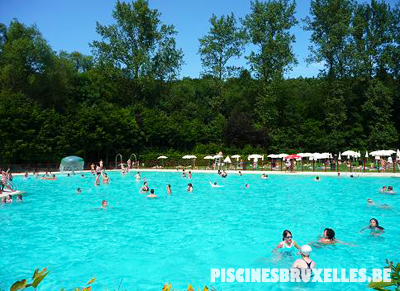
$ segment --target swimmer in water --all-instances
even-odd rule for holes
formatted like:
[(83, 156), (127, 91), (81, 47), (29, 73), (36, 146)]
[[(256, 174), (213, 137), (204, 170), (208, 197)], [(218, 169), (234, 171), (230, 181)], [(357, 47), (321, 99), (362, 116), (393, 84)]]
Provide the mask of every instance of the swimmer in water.
[(209, 182), (212, 188), (219, 188), (224, 186), (222, 186), (217, 184), (217, 182), (212, 183), (210, 180)]
[(169, 183), (166, 188), (167, 194), (170, 195), (172, 194), (171, 186)]
[(261, 176), (261, 179), (267, 179), (268, 178), (268, 174), (267, 176), (264, 172)]
[(184, 168), (182, 171), (182, 177), (185, 178), (186, 178), (186, 173)]
[(223, 178), (226, 178), (228, 174), (224, 171), (221, 173), (221, 177)]
[(387, 193), (390, 194), (395, 194), (397, 193), (393, 190), (393, 186), (389, 185), (391, 186), (388, 186)]
[(278, 251), (276, 250), (281, 249), (285, 251), (291, 251), (295, 248), (300, 249), (299, 245), (293, 240), (292, 239), (292, 233), (288, 230), (284, 230), (284, 231), (282, 235), (282, 240), (277, 246), (274, 250), (274, 251)]
[(187, 188), (187, 192), (192, 192), (193, 191), (193, 187), (192, 183), (189, 183)]
[[(319, 244), (322, 245), (329, 245), (339, 243), (349, 245), (355, 246), (352, 244), (346, 243), (339, 240), (335, 238), (335, 232), (333, 229), (327, 228), (326, 228), (323, 233), (323, 235), (318, 241)], [(316, 246), (319, 246), (317, 245), (313, 244)]]
[(109, 175), (108, 177), (107, 173), (104, 172), (103, 175), (103, 183), (105, 184), (109, 184)]
[(17, 202), (23, 202), (23, 200), (22, 195), (18, 195), (17, 198)]
[(388, 187), (384, 186), (380, 189), (380, 193), (384, 193), (387, 192), (387, 188)]
[(319, 176), (318, 176), (313, 180), (316, 181), (320, 181), (321, 180)]
[(94, 185), (98, 186), (96, 185), (100, 185), (100, 172), (97, 172), (96, 178), (94, 184)]
[(81, 194), (82, 193), (82, 189), (81, 188), (77, 188), (77, 194)]
[(91, 172), (94, 176), (95, 172), (95, 165), (93, 162), (90, 167), (91, 167)]
[(339, 178), (341, 176), (340, 172), (338, 172), (337, 175)]
[(366, 230), (366, 229), (370, 229), (371, 231), (371, 233), (370, 234), (374, 236), (378, 236), (382, 234), (384, 232), (384, 228), (380, 226), (378, 220), (374, 218), (370, 219), (370, 225), (361, 229), (360, 232), (362, 232)]
[(28, 177), (28, 172), (25, 172), (24, 177), (26, 180)]
[(12, 203), (13, 201), (12, 196), (10, 195), (8, 195), (6, 201), (6, 203)]
[(320, 239), (319, 242), (323, 244), (334, 244), (338, 242), (335, 237), (335, 233), (333, 229), (327, 228), (326, 228), (323, 233), (323, 235)]
[(249, 186), (251, 185), (247, 184), (245, 185), (246, 189), (249, 189), (251, 187)]
[(317, 241), (323, 244), (334, 244), (338, 242), (335, 238), (335, 233), (333, 229), (327, 228), (326, 228), (323, 233), (323, 236)]
[(138, 180), (142, 179), (141, 178), (141, 176), (140, 172), (137, 172), (136, 176), (135, 174), (135, 179)]
[(103, 200), (102, 203), (102, 208), (105, 209), (108, 207), (108, 202), (105, 200)]
[(382, 209), (389, 209), (391, 208), (390, 205), (386, 204), (378, 204), (374, 202), (371, 198), (368, 198), (367, 201), (367, 205), (370, 206), (374, 206), (378, 207)]
[(308, 245), (304, 245), (300, 247), (300, 251), (299, 253), (301, 257), (301, 259), (297, 259), (293, 264), (291, 269), (299, 269), (301, 273), (300, 272), (300, 277), (305, 276), (301, 279), (306, 280), (306, 277), (310, 278), (313, 274), (312, 273), (312, 269), (314, 269), (316, 265), (316, 264), (309, 256), (312, 250), (312, 248)]
[(239, 176), (242, 176), (243, 175), (241, 171), (238, 172)]
[(152, 190), (151, 188), (150, 193), (147, 197), (148, 198), (152, 198), (150, 199), (154, 198), (158, 198), (157, 197), (154, 192), (155, 192), (153, 188)]
[(148, 182), (144, 182), (144, 186), (141, 188), (141, 192), (144, 194), (149, 191)]
[(192, 174), (190, 170), (188, 173), (188, 178), (191, 179), (192, 179)]

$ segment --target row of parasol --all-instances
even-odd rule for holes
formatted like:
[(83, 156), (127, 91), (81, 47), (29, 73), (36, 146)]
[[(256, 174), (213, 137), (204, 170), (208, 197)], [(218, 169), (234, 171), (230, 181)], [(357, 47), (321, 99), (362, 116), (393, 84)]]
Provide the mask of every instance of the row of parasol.
[[(307, 158), (311, 160), (332, 159), (333, 155), (330, 153), (327, 152), (323, 153), (309, 153), (287, 154), (283, 153), (279, 154), (270, 154), (266, 157), (273, 159), (284, 159), (289, 160), (293, 159), (300, 160), (304, 158)], [(396, 154), (398, 159), (400, 159), (400, 152), (397, 148), (397, 151), (391, 150), (379, 150), (368, 153), (366, 150), (364, 157), (367, 158), (370, 156), (376, 159), (380, 159), (380, 157), (388, 157)], [(204, 157), (203, 159), (208, 160), (216, 160), (219, 162), (231, 163), (231, 158), (239, 160), (241, 156), (240, 155), (226, 156), (224, 160), (222, 154), (216, 155), (209, 155)], [(359, 150), (358, 152), (350, 150), (344, 151), (346, 152), (339, 153), (338, 157), (339, 161), (344, 155), (348, 158), (361, 158), (361, 153)], [(264, 160), (264, 155), (253, 154), (246, 157), (250, 160), (258, 161), (258, 159)], [(196, 155), (186, 155), (181, 158), (186, 160), (197, 159)], [(167, 159), (167, 156), (159, 156), (158, 159)]]

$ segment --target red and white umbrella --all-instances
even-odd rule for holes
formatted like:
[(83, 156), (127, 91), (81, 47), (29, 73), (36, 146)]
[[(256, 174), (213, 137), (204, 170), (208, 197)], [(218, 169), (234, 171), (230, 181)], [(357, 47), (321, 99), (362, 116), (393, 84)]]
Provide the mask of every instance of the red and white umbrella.
[(287, 157), (284, 158), (288, 160), (291, 159), (301, 159), (302, 157), (302, 156), (294, 154), (290, 154), (292, 155), (288, 155)]

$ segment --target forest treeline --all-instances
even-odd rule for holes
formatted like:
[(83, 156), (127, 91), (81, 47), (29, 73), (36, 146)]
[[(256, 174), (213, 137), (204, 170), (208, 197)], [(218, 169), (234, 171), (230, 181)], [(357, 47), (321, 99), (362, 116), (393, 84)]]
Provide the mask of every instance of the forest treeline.
[[(400, 5), (373, 0), (369, 3), (360, 3), (350, 0), (311, 0), (310, 16), (305, 19), (296, 19), (296, 3), (286, 0), (252, 1), (250, 13), (240, 20), (233, 13), (220, 16), (210, 15), (210, 28), (207, 34), (199, 39), (198, 52), (204, 69), (198, 78), (179, 77), (184, 53), (177, 45), (175, 38), (177, 31), (173, 25), (161, 23), (159, 11), (150, 8), (147, 0), (138, 0), (131, 2), (117, 2), (112, 13), (115, 23), (107, 26), (97, 22), (96, 30), (102, 40), (91, 42), (92, 56), (84, 55), (78, 52), (53, 51), (36, 26), (28, 26), (15, 19), (8, 24), (0, 24), (0, 163), (21, 163), (59, 161), (64, 156), (75, 154), (89, 161), (101, 159), (112, 160), (118, 152), (128, 157), (133, 152), (144, 158), (154, 158), (159, 154), (213, 154), (221, 150), (225, 153), (336, 152), (348, 149), (361, 150), (394, 149), (399, 147), (400, 118), (399, 73)], [(308, 62), (322, 64), (323, 68), (317, 78), (284, 79), (285, 74), (298, 63), (292, 45), (296, 38), (291, 29), (295, 26), (300, 26), (311, 33)], [(246, 58), (250, 69), (231, 66), (234, 58)], [(245, 53), (250, 44), (253, 49), (249, 54)]]

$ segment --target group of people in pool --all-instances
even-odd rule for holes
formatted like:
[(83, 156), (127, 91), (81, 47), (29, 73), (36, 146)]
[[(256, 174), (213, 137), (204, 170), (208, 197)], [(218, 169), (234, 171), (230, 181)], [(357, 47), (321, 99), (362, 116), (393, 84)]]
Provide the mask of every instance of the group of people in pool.
[[(8, 204), (13, 203), (13, 199), (12, 195), (8, 195), (7, 197), (3, 197), (1, 200), (1, 203), (4, 204)], [(20, 194), (18, 195), (17, 196), (17, 200), (15, 201), (19, 202), (23, 202), (23, 199), (21, 194)]]
[(101, 159), (98, 164), (96, 164), (92, 163), (90, 167), (91, 167), (91, 171), (92, 175), (95, 175), (103, 171), (104, 169), (103, 161)]
[[(149, 198), (157, 198), (157, 195), (155, 195), (154, 190), (149, 188), (148, 183), (143, 177), (144, 181), (142, 188), (141, 186), (140, 193), (143, 194), (147, 194), (148, 191), (150, 191), (150, 195), (146, 196)], [(223, 187), (222, 185), (218, 185), (217, 182), (211, 182), (212, 181), (209, 182), (212, 188), (218, 188)], [(226, 178), (228, 174), (224, 171), (218, 170), (218, 175), (223, 178)], [(193, 185), (192, 183), (188, 183), (187, 188), (186, 187), (187, 192), (193, 192)], [(142, 180), (141, 179), (141, 174), (142, 173), (138, 172), (135, 175), (135, 179), (138, 181)], [(167, 193), (169, 196), (172, 192), (171, 187), (168, 183), (167, 188)], [(187, 177), (185, 169), (183, 169), (182, 172), (182, 178), (186, 178)], [(268, 174), (267, 176), (264, 172), (261, 176), (261, 179), (268, 179)], [(188, 170), (188, 178), (192, 180), (192, 172)], [(248, 189), (250, 188), (250, 184), (245, 184), (245, 188)], [(243, 175), (240, 170), (238, 173), (241, 177)]]
[[(312, 250), (311, 246), (318, 248), (322, 247), (324, 245), (331, 245), (339, 243), (354, 246), (356, 246), (352, 244), (346, 243), (337, 239), (336, 239), (334, 230), (330, 228), (325, 228), (321, 237), (315, 242), (311, 242), (303, 246), (299, 246), (293, 239), (292, 233), (288, 230), (284, 230), (282, 237), (282, 241), (278, 243), (277, 247), (272, 250), (276, 253), (280, 250), (282, 252), (287, 254), (292, 252), (294, 248), (298, 249), (301, 259), (298, 259), (293, 263), (292, 268), (311, 270), (315, 268), (316, 264), (310, 257)], [(371, 218), (369, 225), (361, 229), (359, 232), (363, 232), (370, 229), (370, 234), (374, 236), (378, 236), (384, 232), (384, 228), (380, 226), (378, 220), (375, 218)]]
[(94, 184), (95, 185), (97, 186), (100, 185), (100, 181), (102, 177), (102, 179), (103, 184), (109, 184), (110, 180), (110, 179), (106, 172), (104, 170), (102, 171), (96, 172), (96, 176)]
[[(148, 197), (146, 198), (155, 198), (159, 197), (155, 194), (155, 190), (149, 188), (148, 183), (146, 180), (143, 184), (143, 185), (140, 190), (140, 194), (147, 194), (150, 190), (150, 194), (146, 196)], [(166, 187), (166, 191), (167, 195), (171, 195), (172, 193), (171, 185), (169, 183)], [(189, 183), (187, 187), (187, 192), (191, 192), (193, 191), (193, 187), (192, 183)]]
[[(151, 189), (148, 186), (148, 182), (144, 181), (144, 184), (140, 191), (143, 194), (145, 194)], [(218, 188), (223, 187), (222, 185), (218, 185), (217, 182), (211, 182), (212, 181), (209, 182), (212, 188)], [(218, 175), (226, 179), (227, 175), (228, 174), (224, 171), (218, 170)], [(189, 183), (187, 187), (187, 192), (191, 192), (193, 191), (193, 187), (192, 183)], [(135, 174), (135, 178), (138, 182), (141, 178), (140, 172), (137, 172), (136, 176)], [(390, 193), (395, 194), (395, 192), (393, 192), (393, 187), (389, 185), (387, 192)], [(264, 173), (261, 175), (261, 179), (267, 179), (270, 177), (266, 174)], [(170, 185), (167, 185), (167, 194), (171, 194), (172, 193)], [(182, 171), (182, 177), (186, 179), (186, 173), (184, 168)], [(188, 173), (188, 178), (192, 180), (192, 174), (190, 170)], [(314, 179), (314, 181), (321, 181), (321, 179), (318, 175)], [(158, 197), (154, 194), (154, 190), (152, 196), (148, 195), (148, 198), (154, 198)], [(250, 184), (245, 184), (245, 188), (248, 189), (250, 188)], [(238, 173), (240, 177), (243, 175), (240, 170)], [(386, 189), (385, 185), (382, 189)], [(371, 204), (369, 200), (366, 201)]]
[(388, 187), (384, 186), (380, 189), (380, 193), (387, 194), (396, 194), (396, 193), (393, 188), (393, 186), (389, 185)]
[[(157, 198), (157, 195), (155, 195), (154, 190), (149, 188), (148, 183), (147, 181), (144, 181), (144, 183), (140, 190), (141, 195), (142, 194), (147, 194), (148, 191), (150, 191), (150, 195), (147, 196), (147, 198)], [(223, 187), (222, 185), (218, 185), (216, 181), (212, 183), (211, 181), (209, 182), (212, 188), (218, 188)], [(226, 178), (228, 174), (224, 171), (218, 170), (218, 175), (222, 177), (222, 178)], [(186, 187), (187, 192), (193, 192), (193, 185), (192, 183), (188, 183), (187, 188)], [(166, 191), (169, 196), (172, 192), (170, 183), (169, 185), (168, 183)], [(140, 172), (137, 172), (136, 176), (135, 174), (135, 178), (138, 182), (141, 178)], [(184, 168), (182, 171), (182, 177), (186, 179), (186, 173)], [(192, 180), (192, 175), (191, 171), (188, 171), (188, 178)], [(264, 174), (260, 177), (263, 179), (267, 179), (268, 175)], [(250, 188), (250, 184), (246, 184), (244, 188), (249, 189)], [(242, 174), (239, 170), (239, 175), (242, 176)]]
[(6, 171), (0, 169), (1, 176), (0, 187), (0, 193), (4, 191), (5, 187), (7, 189), (11, 189), (10, 183), (13, 179), (12, 173), (10, 173), (10, 169), (9, 169)]
[[(12, 186), (13, 176), (9, 169), (6, 171), (0, 169), (1, 176), (0, 187), (0, 193), (8, 193), (13, 190)], [(13, 203), (13, 198), (10, 194), (5, 197), (2, 197), (1, 202), (1, 204), (9, 204)], [(21, 202), (23, 201), (22, 196), (23, 195), (18, 195), (17, 198), (17, 202)]]
[[(311, 246), (307, 244), (300, 247), (293, 239), (292, 233), (288, 230), (284, 230), (282, 236), (282, 240), (273, 251), (273, 252), (277, 253), (279, 249), (280, 250), (285, 253), (291, 253), (295, 248), (299, 250), (299, 253), (302, 259), (296, 259), (292, 265), (292, 268), (303, 270), (307, 270), (311, 273), (313, 268), (315, 268), (316, 264), (310, 257), (310, 254), (312, 250)], [(325, 233), (327, 229), (323, 232)]]
[[(367, 205), (370, 206), (374, 206), (383, 209), (391, 209), (391, 206), (387, 204), (381, 204), (374, 201), (370, 198), (368, 198), (367, 201)], [(393, 186), (387, 186), (389, 187), (384, 186), (378, 191), (382, 194), (387, 194), (392, 195), (396, 194), (396, 193), (393, 188)]]

